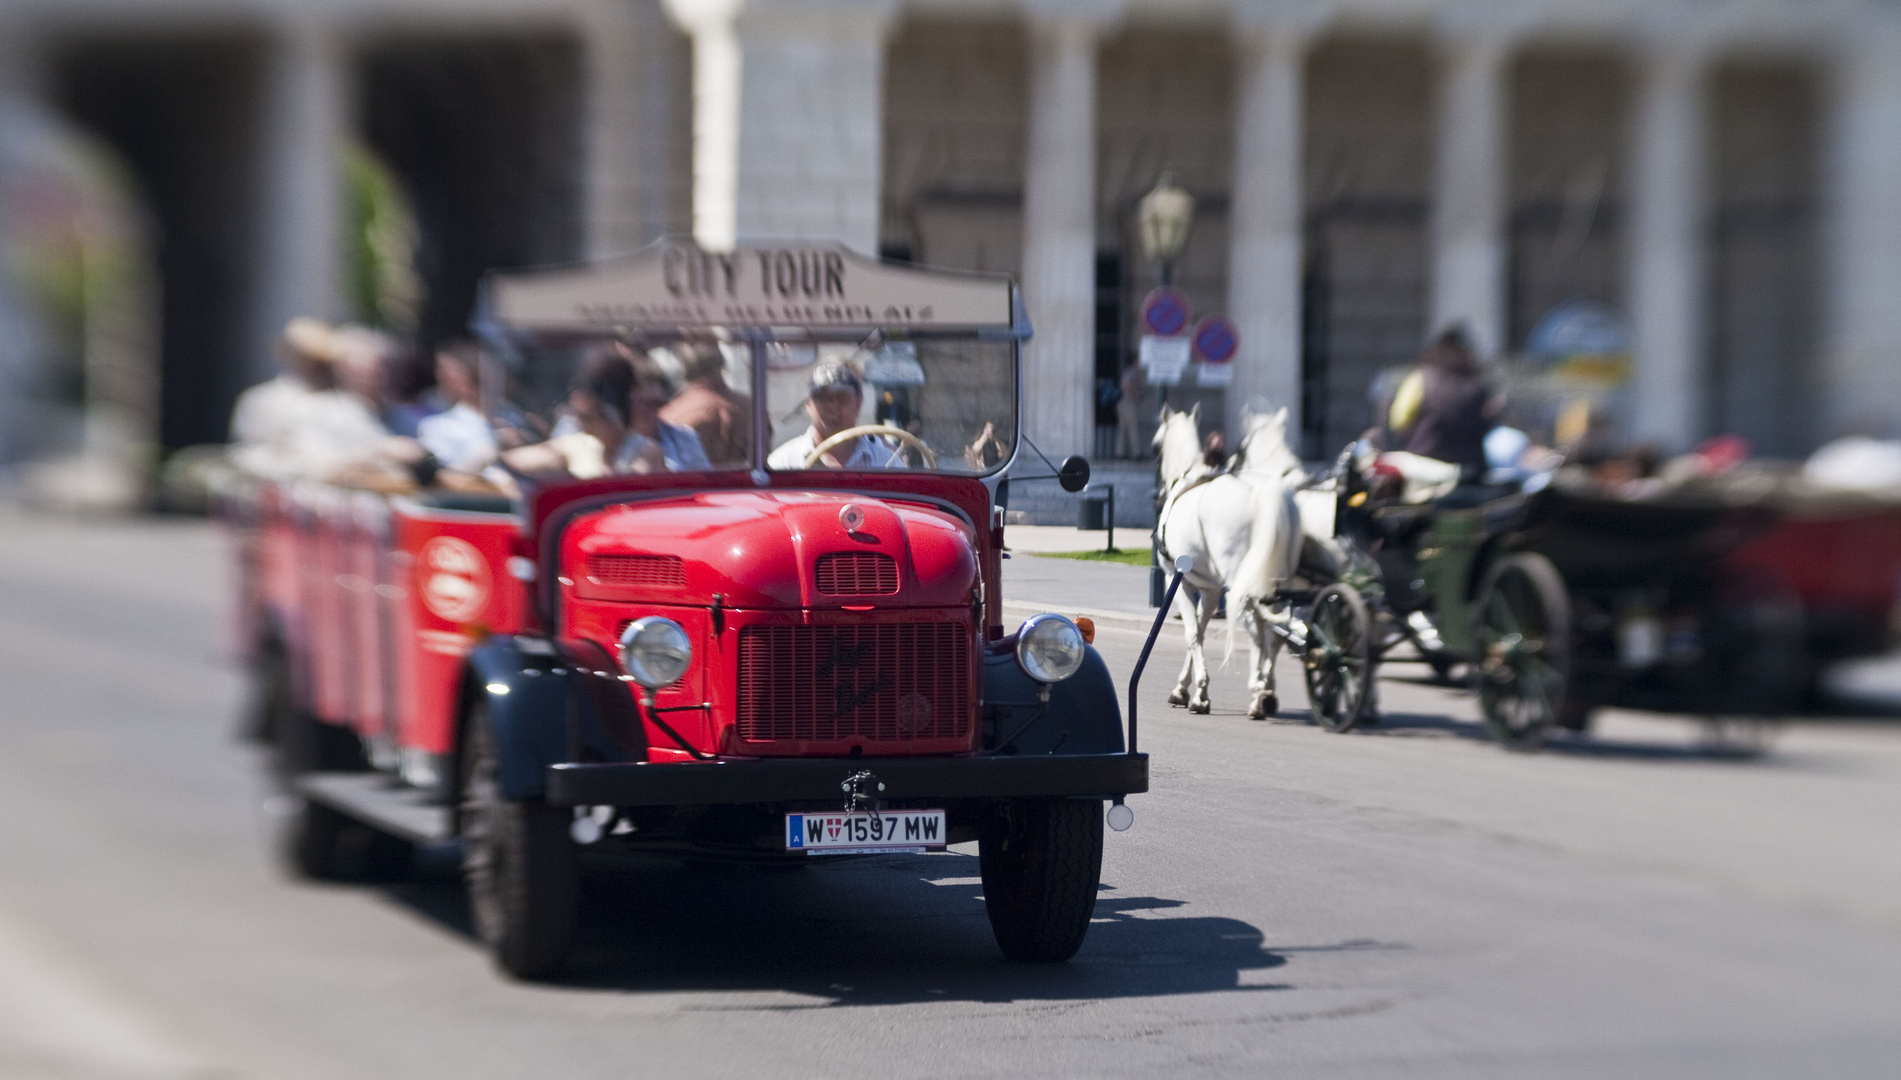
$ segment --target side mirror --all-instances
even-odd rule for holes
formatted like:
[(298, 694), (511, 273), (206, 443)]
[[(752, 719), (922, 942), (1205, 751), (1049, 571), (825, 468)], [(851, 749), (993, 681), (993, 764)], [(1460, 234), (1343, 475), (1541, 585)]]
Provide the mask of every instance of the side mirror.
[(1077, 455), (1071, 455), (1062, 462), (1057, 474), (1060, 486), (1066, 491), (1073, 493), (1081, 491), (1088, 485), (1091, 475), (1091, 467), (1086, 459)]

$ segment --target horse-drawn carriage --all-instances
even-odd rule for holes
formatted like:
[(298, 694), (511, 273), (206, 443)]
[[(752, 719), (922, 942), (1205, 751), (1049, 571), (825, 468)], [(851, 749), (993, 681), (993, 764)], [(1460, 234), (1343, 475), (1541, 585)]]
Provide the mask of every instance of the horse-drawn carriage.
[[(1375, 596), (1387, 646), (1408, 639), (1442, 675), (1456, 664), (1468, 664), (1486, 728), (1509, 749), (1534, 749), (1556, 729), (1586, 730), (1593, 710), (1606, 706), (1689, 713), (1709, 718), (1713, 735), (1758, 750), (1772, 723), (1800, 706), (1822, 661), (1882, 650), (1901, 563), (1901, 514), (1890, 504), (1855, 503), (1805, 490), (1798, 479), (1759, 468), (1657, 488), (1634, 496), (1602, 491), (1586, 477), (1564, 475), (1536, 492), (1472, 488), (1426, 505), (1368, 498), (1366, 478), (1348, 461), (1339, 472), (1339, 525), (1344, 542), (1378, 560), (1384, 587)], [(1867, 539), (1834, 556), (1853, 566), (1864, 586), (1845, 603), (1818, 604), (1817, 551), (1802, 542), (1833, 531), (1845, 516), (1857, 519)], [(1836, 613), (1827, 626), (1853, 625), (1854, 634), (1819, 640), (1811, 624), (1819, 612)]]
[(1165, 565), (1187, 560), (1181, 606), (1188, 648), (1180, 678), (1168, 701), (1196, 713), (1209, 713), (1209, 673), (1204, 646), (1206, 630), (1225, 592), (1235, 626), (1248, 634), (1250, 646), (1250, 719), (1268, 719), (1280, 711), (1273, 661), (1283, 643), (1300, 658), (1313, 721), (1334, 732), (1349, 730), (1362, 719), (1375, 699), (1377, 653), (1375, 623), (1361, 588), (1377, 582), (1371, 565), (1331, 540), (1331, 513), (1322, 521), (1300, 505), (1309, 478), (1285, 439), (1285, 409), (1253, 417), (1232, 464), (1225, 472), (1203, 466), (1195, 414), (1165, 411), (1156, 438), (1162, 504), (1158, 509), (1157, 547)]

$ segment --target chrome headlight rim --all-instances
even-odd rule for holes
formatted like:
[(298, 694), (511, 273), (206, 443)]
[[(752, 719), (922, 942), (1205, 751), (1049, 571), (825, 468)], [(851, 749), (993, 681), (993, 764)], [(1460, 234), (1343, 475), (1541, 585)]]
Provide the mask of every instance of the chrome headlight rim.
[(638, 684), (649, 691), (655, 691), (679, 681), (691, 665), (693, 652), (690, 638), (680, 623), (662, 616), (647, 616), (631, 622), (620, 636), (619, 658), (622, 670)]
[(1049, 686), (1074, 676), (1081, 668), (1086, 654), (1086, 640), (1079, 627), (1067, 617), (1052, 613), (1041, 613), (1026, 619), (1017, 632), (1015, 655), (1020, 668), (1035, 681)]

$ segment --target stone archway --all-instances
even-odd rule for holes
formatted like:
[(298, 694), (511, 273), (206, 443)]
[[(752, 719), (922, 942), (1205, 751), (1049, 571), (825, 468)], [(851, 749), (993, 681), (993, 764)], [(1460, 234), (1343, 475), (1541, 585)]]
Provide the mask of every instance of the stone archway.
[(158, 284), (152, 230), (135, 186), (122, 162), (105, 146), (49, 116), (7, 117), (14, 130), (3, 136), (15, 152), (6, 163), (8, 208), (4, 259), (17, 299), (25, 302), (30, 330), (14, 340), (25, 370), (9, 393), (5, 443), (0, 461), (23, 462), (20, 493), (34, 503), (83, 508), (126, 509), (141, 504), (156, 453), (159, 414)]
[(48, 95), (61, 111), (120, 157), (148, 212), (155, 239), (158, 302), (156, 443), (161, 451), (224, 440), (233, 401), (254, 367), (247, 355), (256, 211), (257, 151), (266, 48), (261, 37), (233, 34), (74, 38), (53, 51)]
[(365, 143), (399, 180), (416, 217), (419, 296), (416, 335), (426, 345), (466, 332), (481, 276), (492, 268), (566, 262), (582, 255), (582, 91), (578, 43), (566, 34), (381, 39), (365, 48), (357, 58), (357, 127)]

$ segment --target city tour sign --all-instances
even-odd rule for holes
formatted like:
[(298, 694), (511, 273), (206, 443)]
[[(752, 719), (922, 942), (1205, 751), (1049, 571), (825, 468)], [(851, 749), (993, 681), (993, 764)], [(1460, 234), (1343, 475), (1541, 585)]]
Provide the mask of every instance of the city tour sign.
[(489, 281), (489, 314), (505, 326), (530, 333), (585, 333), (626, 327), (679, 330), (699, 328), (750, 326), (814, 329), (895, 328), (918, 331), (1028, 330), (1016, 324), (1013, 283), (1006, 277), (928, 270), (879, 262), (835, 244), (743, 245), (729, 252), (706, 251), (689, 240), (667, 240), (624, 260), (570, 271), (494, 274)]

